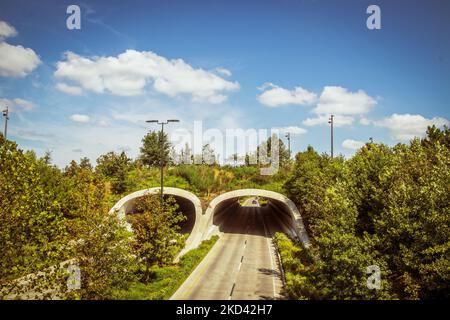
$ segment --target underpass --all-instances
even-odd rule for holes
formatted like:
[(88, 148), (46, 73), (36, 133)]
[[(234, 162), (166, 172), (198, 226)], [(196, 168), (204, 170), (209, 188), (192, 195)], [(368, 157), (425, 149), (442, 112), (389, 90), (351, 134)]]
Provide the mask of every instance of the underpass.
[[(276, 192), (260, 189), (240, 189), (224, 193), (211, 200), (204, 211), (198, 197), (186, 190), (175, 188), (164, 188), (164, 194), (173, 196), (180, 206), (180, 210), (188, 217), (188, 223), (184, 229), (190, 234), (183, 249), (178, 255), (175, 262), (188, 251), (197, 247), (202, 241), (210, 238), (214, 235), (219, 235), (219, 239), (203, 260), (170, 299), (244, 300), (251, 299), (284, 299), (283, 290), (283, 281), (278, 256), (272, 240), (273, 236), (276, 232), (283, 232), (302, 243), (305, 248), (310, 247), (309, 239), (299, 212), (294, 203), (284, 195)], [(111, 213), (116, 212), (125, 220), (127, 213), (132, 213), (136, 202), (145, 195), (158, 193), (159, 188), (151, 188), (133, 193), (123, 198), (111, 209)], [(267, 200), (267, 204), (261, 207), (258, 201), (259, 197)], [(240, 205), (239, 200), (245, 198), (245, 202)]]
[(272, 239), (275, 232), (283, 231), (282, 223), (278, 217), (278, 213), (269, 205), (261, 207), (255, 198), (249, 198), (242, 206), (238, 204), (229, 206), (215, 214), (220, 218), (215, 221), (220, 224), (219, 229), (222, 235), (213, 248), (174, 295), (171, 299), (180, 299), (195, 300), (199, 299), (214, 300), (234, 300), (283, 299), (283, 283), (280, 270), (280, 266)]

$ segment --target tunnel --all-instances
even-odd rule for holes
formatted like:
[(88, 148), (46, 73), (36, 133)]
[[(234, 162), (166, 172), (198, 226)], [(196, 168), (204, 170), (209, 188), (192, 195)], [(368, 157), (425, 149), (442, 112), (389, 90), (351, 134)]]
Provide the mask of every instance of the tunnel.
[(170, 299), (215, 300), (252, 300), (259, 299), (268, 300), (285, 298), (285, 279), (280, 256), (273, 238), (275, 232), (283, 232), (302, 243), (305, 248), (310, 246), (308, 237), (305, 230), (298, 209), (292, 201), (280, 193), (258, 189), (241, 189), (219, 195), (210, 202), (203, 215), (199, 230), (203, 230), (202, 239), (207, 239), (214, 235), (219, 235), (218, 240), (191, 275)]
[[(273, 235), (276, 232), (283, 232), (292, 238), (302, 242), (305, 247), (309, 247), (310, 243), (302, 219), (298, 210), (294, 203), (284, 195), (276, 192), (259, 189), (241, 189), (222, 194), (211, 201), (204, 215), (207, 222), (204, 230), (203, 238), (208, 238), (214, 234), (222, 234), (223, 232), (234, 233), (249, 232), (267, 236)], [(239, 203), (239, 199), (256, 197), (253, 199), (263, 198), (268, 200), (267, 205), (263, 206), (259, 206), (257, 200), (255, 205), (249, 203), (242, 205)], [(245, 226), (250, 224), (259, 224), (258, 228), (254, 227), (250, 228)]]
[[(180, 224), (180, 232), (184, 234), (188, 233), (189, 235), (186, 241), (185, 247), (179, 255), (180, 256), (192, 248), (194, 239), (196, 239), (199, 232), (198, 227), (200, 226), (199, 222), (202, 218), (202, 210), (201, 203), (198, 197), (193, 194), (192, 193), (182, 189), (169, 187), (164, 187), (164, 197), (172, 196), (179, 206), (178, 211), (184, 214), (188, 218)], [(124, 197), (117, 202), (109, 212), (110, 214), (117, 212), (120, 219), (126, 220), (126, 216), (134, 211), (136, 202), (141, 198), (147, 195), (154, 195), (159, 194), (160, 190), (159, 186), (154, 188), (145, 189), (134, 192)], [(127, 224), (128, 227), (131, 231), (131, 225)]]
[[(188, 217), (187, 221), (181, 225), (182, 232), (190, 233), (186, 241), (185, 246), (178, 255), (176, 260), (190, 250), (197, 247), (202, 241), (208, 239), (213, 235), (221, 235), (224, 231), (235, 232), (241, 232), (238, 225), (234, 231), (233, 224), (233, 212), (238, 211), (249, 211), (255, 213), (257, 210), (260, 214), (247, 216), (255, 219), (255, 223), (263, 223), (265, 227), (269, 229), (275, 225), (278, 227), (273, 231), (280, 231), (284, 232), (294, 239), (298, 239), (306, 248), (310, 246), (309, 239), (299, 212), (297, 208), (293, 202), (285, 196), (276, 192), (259, 189), (242, 189), (224, 193), (213, 199), (208, 205), (207, 209), (203, 212), (200, 199), (192, 193), (182, 189), (166, 187), (164, 190), (165, 197), (169, 195), (174, 197), (180, 207), (180, 211)], [(126, 220), (126, 215), (133, 211), (136, 201), (140, 198), (148, 194), (159, 194), (160, 187), (155, 187), (134, 192), (119, 200), (110, 211), (111, 214), (117, 211), (119, 218)], [(252, 208), (252, 209), (241, 208), (238, 199), (244, 197), (259, 197), (268, 199), (267, 205), (259, 209)], [(265, 232), (263, 229), (259, 228), (251, 232)], [(270, 218), (267, 222), (263, 219), (265, 216)]]

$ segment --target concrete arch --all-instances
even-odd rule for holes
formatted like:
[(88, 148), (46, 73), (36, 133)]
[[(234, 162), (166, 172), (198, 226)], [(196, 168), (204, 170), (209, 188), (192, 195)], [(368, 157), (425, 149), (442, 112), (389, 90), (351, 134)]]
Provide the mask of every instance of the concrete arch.
[(209, 204), (204, 214), (204, 225), (202, 229), (205, 230), (202, 238), (207, 239), (213, 234), (217, 232), (217, 228), (213, 225), (214, 215), (216, 211), (223, 210), (238, 204), (237, 201), (239, 197), (256, 196), (267, 198), (271, 200), (269, 204), (277, 211), (285, 214), (284, 218), (293, 225), (293, 233), (303, 244), (306, 248), (310, 246), (310, 241), (301, 216), (295, 204), (287, 197), (279, 193), (261, 189), (241, 189), (224, 193), (213, 199)]
[[(196, 247), (201, 240), (198, 234), (201, 234), (201, 222), (203, 220), (201, 200), (197, 196), (190, 192), (182, 189), (170, 187), (164, 187), (164, 195), (169, 195), (174, 197), (180, 206), (181, 211), (185, 212), (188, 211), (193, 215), (194, 223), (190, 232), (190, 234), (187, 240), (184, 248), (178, 256), (180, 256), (191, 249)], [(115, 204), (109, 212), (109, 214), (117, 213), (120, 219), (126, 220), (126, 215), (134, 209), (137, 199), (147, 195), (158, 194), (160, 191), (160, 187), (155, 187), (153, 188), (145, 189), (134, 192), (122, 198)], [(131, 229), (130, 225), (127, 226)]]

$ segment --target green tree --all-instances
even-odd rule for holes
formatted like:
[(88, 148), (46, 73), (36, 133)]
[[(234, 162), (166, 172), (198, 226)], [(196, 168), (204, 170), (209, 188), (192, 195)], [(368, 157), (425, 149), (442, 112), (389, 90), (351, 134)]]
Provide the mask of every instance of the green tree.
[(136, 280), (135, 274), (137, 267), (137, 260), (133, 253), (132, 242), (132, 235), (127, 229), (123, 221), (119, 220), (117, 214), (113, 214), (109, 215), (100, 211), (91, 211), (85, 213), (72, 227), (73, 234), (77, 236), (78, 240), (72, 240), (73, 245), (72, 249), (76, 262), (80, 269), (81, 273), (81, 285), (79, 289), (69, 295), (72, 298), (76, 297), (89, 300), (110, 299), (113, 291), (119, 289), (127, 289), (130, 283)]
[[(82, 166), (73, 161), (63, 173), (55, 167), (51, 166), (49, 157), (38, 159), (33, 152), (22, 152), (15, 143), (9, 142), (5, 143), (0, 136), (0, 256), (0, 295), (7, 295), (13, 293), (20, 296), (32, 292), (38, 294), (38, 298), (50, 298), (54, 296), (74, 298), (93, 299), (108, 298), (112, 288), (126, 286), (134, 272), (135, 259), (131, 253), (130, 236), (123, 224), (114, 214), (109, 215), (108, 190), (102, 177), (94, 173), (85, 162)], [(69, 260), (81, 268), (82, 288), (68, 293), (66, 285), (67, 274), (65, 268)], [(27, 281), (14, 281), (23, 276), (29, 276)]]
[(93, 167), (90, 161), (87, 157), (84, 157), (80, 159), (80, 168), (92, 171), (93, 169)]
[(245, 161), (245, 166), (250, 166), (250, 157), (247, 152), (245, 155), (244, 163)]
[(143, 164), (154, 167), (160, 166), (161, 162), (161, 157), (164, 166), (170, 163), (170, 159), (169, 155), (170, 151), (170, 143), (168, 139), (168, 136), (165, 132), (162, 136), (162, 132), (150, 131), (142, 140), (143, 145), (140, 149), (141, 153), (140, 159), (141, 158)]
[(128, 173), (131, 169), (131, 160), (123, 151), (119, 154), (114, 152), (110, 152), (104, 155), (101, 155), (97, 160), (96, 171), (106, 178), (111, 182), (112, 191), (116, 194), (120, 194), (126, 191), (128, 184), (127, 177)]
[(368, 143), (358, 151), (350, 160), (346, 162), (345, 178), (347, 183), (347, 192), (352, 203), (356, 206), (358, 214), (357, 232), (361, 235), (365, 232), (373, 234), (374, 230), (373, 222), (375, 217), (380, 214), (384, 207), (385, 200), (385, 196), (388, 186), (382, 180), (383, 174), (391, 168), (393, 159), (393, 151), (387, 146), (383, 144)]
[(202, 160), (202, 164), (212, 165), (216, 165), (217, 164), (216, 160), (216, 156), (213, 149), (210, 144), (205, 144), (202, 148), (202, 156), (201, 154)]
[(410, 146), (399, 145), (394, 148), (395, 154), (390, 168), (381, 173), (381, 180), (386, 185), (382, 210), (374, 218), (374, 226), (378, 242), (378, 250), (388, 258), (389, 265), (397, 281), (395, 281), (396, 290), (402, 298), (415, 299), (450, 298), (450, 150), (445, 141), (450, 137), (448, 129), (443, 135), (443, 139), (435, 139), (428, 137), (421, 141), (417, 139), (413, 140)]
[(133, 278), (136, 265), (136, 260), (132, 252), (131, 242), (132, 238), (123, 221), (119, 220), (116, 214), (109, 214), (110, 205), (109, 200), (110, 192), (106, 181), (103, 177), (86, 166), (82, 167), (73, 163), (66, 170), (62, 183), (64, 190), (60, 195), (61, 209), (66, 218), (66, 224), (71, 237), (70, 257), (75, 260), (81, 271), (81, 288), (69, 294), (71, 298), (78, 297), (84, 299), (105, 299), (110, 298), (111, 292), (116, 288), (125, 288)]
[(449, 148), (450, 148), (450, 129), (448, 126), (444, 126), (442, 130), (433, 125), (433, 126), (427, 128), (427, 133), (426, 137), (420, 142), (425, 146), (432, 147), (436, 145), (436, 143), (438, 143)]
[(293, 200), (297, 205), (303, 218), (305, 219), (308, 230), (314, 238), (317, 233), (316, 227), (322, 218), (320, 210), (328, 188), (334, 185), (338, 179), (342, 176), (343, 158), (338, 157), (332, 158), (325, 154), (320, 155), (310, 145), (305, 152), (299, 152), (296, 156), (293, 172), (284, 184), (284, 188), (289, 198)]
[[(11, 281), (20, 277), (46, 269), (64, 260), (67, 256), (67, 247), (68, 235), (65, 220), (60, 210), (60, 205), (56, 200), (55, 191), (46, 187), (52, 183), (41, 176), (41, 171), (44, 160), (38, 160), (33, 153), (25, 153), (19, 149), (16, 143), (6, 140), (0, 134), (0, 271), (0, 295), (5, 294), (5, 290), (11, 289)], [(59, 278), (43, 278), (37, 291), (43, 293), (60, 285)]]
[(286, 147), (283, 141), (279, 138), (278, 139), (278, 159), (271, 159), (273, 151), (272, 148), (272, 138), (274, 137), (269, 137), (266, 141), (260, 144), (257, 148), (257, 156), (256, 154), (258, 164), (262, 164), (264, 165), (263, 161), (260, 157), (264, 155), (268, 157), (270, 161), (278, 161), (279, 165), (283, 167), (285, 165), (289, 162), (289, 152)]
[(136, 205), (135, 213), (129, 215), (135, 234), (136, 241), (135, 248), (138, 255), (144, 262), (145, 268), (144, 281), (149, 280), (150, 274), (150, 267), (155, 264), (162, 266), (167, 263), (171, 263), (176, 253), (180, 248), (181, 245), (180, 240), (181, 238), (178, 232), (180, 230), (179, 223), (185, 220), (185, 216), (177, 211), (178, 206), (173, 198), (168, 198), (165, 202), (162, 210), (159, 196), (153, 195), (142, 197)]
[[(442, 130), (432, 127), (427, 130), (427, 138), (412, 140), (409, 145), (399, 144), (392, 148), (380, 144), (368, 143), (349, 160), (331, 159), (325, 155), (319, 155), (311, 148), (297, 155), (293, 173), (285, 184), (286, 193), (296, 203), (305, 219), (313, 244), (306, 255), (303, 249), (293, 250), (289, 248), (288, 261), (287, 284), (292, 297), (320, 299), (369, 299), (390, 298), (427, 299), (448, 297), (450, 278), (450, 186), (450, 152), (448, 142), (450, 131), (446, 128)], [(366, 277), (365, 268), (370, 265), (376, 265), (381, 269), (382, 286), (380, 290), (368, 290), (365, 284)]]

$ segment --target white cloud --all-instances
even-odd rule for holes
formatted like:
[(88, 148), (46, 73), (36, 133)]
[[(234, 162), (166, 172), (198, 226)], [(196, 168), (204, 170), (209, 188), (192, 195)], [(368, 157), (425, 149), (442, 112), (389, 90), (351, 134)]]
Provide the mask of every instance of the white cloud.
[(70, 118), (72, 121), (80, 123), (86, 123), (90, 122), (90, 117), (86, 115), (78, 114), (73, 114)]
[(104, 120), (100, 120), (98, 123), (99, 126), (104, 127), (109, 127), (110, 125), (108, 121)]
[(280, 131), (280, 133), (284, 134), (289, 132), (290, 134), (299, 135), (304, 134), (308, 131), (305, 129), (300, 127), (294, 126), (287, 126), (289, 127), (285, 127), (273, 128)]
[(6, 22), (4, 21), (0, 21), (0, 39), (4, 38), (13, 37), (17, 35), (17, 32), (15, 28)]
[(19, 98), (11, 99), (6, 99), (0, 98), (0, 107), (4, 107), (8, 106), (10, 112), (27, 111), (31, 110), (35, 107), (34, 103), (31, 102), (27, 100)]
[(365, 143), (361, 141), (358, 141), (350, 139), (347, 139), (343, 141), (342, 146), (343, 147), (347, 149), (354, 150), (355, 150), (359, 149), (365, 145)]
[(337, 86), (325, 86), (319, 99), (317, 106), (313, 111), (317, 114), (328, 114), (351, 115), (359, 115), (367, 113), (376, 105), (377, 101), (368, 95), (364, 91), (360, 90), (356, 92), (350, 92), (345, 88)]
[(228, 70), (228, 69), (221, 67), (219, 67), (215, 69), (216, 71), (217, 72), (225, 76), (230, 77), (232, 75), (231, 71)]
[(17, 32), (15, 28), (4, 21), (0, 21), (0, 76), (7, 77), (24, 77), (31, 72), (41, 63), (40, 59), (32, 49), (24, 47), (20, 45), (11, 45), (3, 41), (6, 38), (16, 36)]
[(0, 76), (9, 77), (24, 77), (28, 74), (32, 72), (41, 62), (40, 58), (36, 54), (33, 50), (29, 48), (25, 48), (20, 45), (15, 46), (9, 44), (5, 42), (0, 42)]
[(415, 137), (421, 137), (425, 136), (427, 127), (429, 126), (436, 125), (437, 127), (441, 127), (445, 125), (450, 125), (450, 123), (447, 119), (440, 117), (435, 117), (431, 119), (428, 119), (420, 115), (402, 114), (394, 114), (390, 116), (378, 121), (374, 121), (374, 125), (376, 126), (388, 128), (390, 132), (392, 138), (399, 141), (407, 141), (412, 139)]
[(62, 92), (73, 95), (81, 95), (83, 91), (82, 88), (81, 88), (77, 86), (72, 86), (68, 85), (65, 83), (57, 83), (56, 85), (56, 89)]
[(262, 104), (271, 107), (279, 107), (279, 106), (292, 104), (299, 105), (307, 105), (311, 104), (315, 101), (317, 97), (315, 93), (308, 91), (300, 86), (296, 87), (292, 90), (285, 89), (271, 83), (266, 83), (258, 88), (264, 92), (258, 96), (258, 101)]
[(361, 117), (359, 123), (362, 125), (367, 126), (372, 124), (372, 120), (369, 119), (364, 117)]
[[(363, 90), (359, 90), (356, 92), (351, 92), (345, 88), (337, 86), (325, 86), (319, 98), (317, 105), (312, 111), (316, 114), (316, 118), (309, 118), (302, 122), (304, 125), (311, 126), (319, 125), (328, 123), (328, 119), (331, 114), (335, 114), (334, 123), (337, 126), (351, 125), (354, 122), (356, 114), (361, 116), (369, 112), (377, 103), (376, 99), (366, 94)], [(362, 123), (365, 121), (361, 119)]]
[[(40, 133), (53, 136), (44, 141), (29, 143), (28, 146), (43, 155), (46, 150), (51, 150), (54, 163), (63, 168), (73, 159), (77, 160), (85, 156), (89, 158), (92, 163), (102, 154), (112, 151), (121, 151), (126, 148), (129, 156), (137, 158), (142, 143), (140, 139), (151, 130), (159, 130), (160, 126), (144, 123), (148, 119), (179, 119), (180, 123), (171, 124), (164, 128), (175, 146), (179, 143), (172, 134), (177, 129), (186, 129), (192, 134), (191, 139), (187, 141), (191, 145), (194, 135), (194, 121), (203, 121), (203, 132), (211, 128), (217, 128), (225, 135), (228, 124), (242, 128), (249, 128), (253, 123), (247, 109), (225, 103), (208, 109), (203, 105), (187, 101), (180, 102), (172, 100), (163, 101), (151, 95), (146, 96), (129, 99), (114, 99), (110, 102), (106, 102), (100, 110), (74, 110), (66, 116), (66, 121), (57, 117), (34, 117), (26, 118), (27, 114), (22, 114), (21, 118), (11, 122), (11, 135), (15, 124), (22, 129), (33, 130), (39, 129)], [(74, 122), (69, 117), (75, 113), (89, 116), (89, 123)], [(229, 150), (230, 142), (221, 150), (214, 145), (216, 152), (225, 157), (228, 152), (233, 153), (235, 149)], [(82, 154), (72, 151), (77, 149), (82, 149)]]
[(147, 83), (152, 83), (155, 91), (173, 97), (184, 94), (190, 95), (193, 101), (197, 101), (213, 103), (221, 103), (227, 99), (226, 92), (239, 89), (239, 83), (228, 81), (213, 73), (200, 69), (195, 69), (181, 59), (169, 60), (150, 51), (142, 51), (128, 50), (116, 56), (86, 58), (71, 52), (66, 52), (64, 60), (57, 63), (57, 69), (54, 73), (56, 77), (72, 80), (84, 89), (97, 93), (108, 92), (115, 95), (130, 96), (142, 94)]

